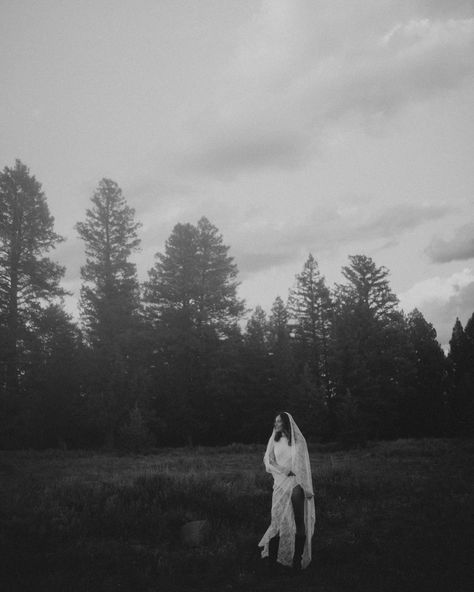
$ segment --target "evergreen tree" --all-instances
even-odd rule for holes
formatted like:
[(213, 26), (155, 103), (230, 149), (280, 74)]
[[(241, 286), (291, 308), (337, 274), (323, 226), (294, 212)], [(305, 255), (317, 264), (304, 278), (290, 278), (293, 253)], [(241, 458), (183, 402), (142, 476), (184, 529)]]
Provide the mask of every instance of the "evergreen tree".
[(275, 409), (284, 409), (288, 407), (290, 394), (295, 385), (296, 375), (295, 362), (292, 347), (292, 340), (289, 322), (289, 313), (282, 299), (278, 296), (273, 303), (269, 320), (269, 342), (270, 352), (273, 370), (272, 375), (272, 396)]
[(232, 257), (228, 255), (229, 247), (223, 244), (223, 239), (216, 228), (203, 216), (196, 226), (189, 224), (177, 224), (165, 244), (165, 252), (155, 254), (155, 266), (148, 271), (149, 279), (144, 285), (148, 316), (154, 322), (166, 323), (168, 316), (176, 329), (176, 324), (187, 334), (192, 328), (200, 333), (210, 330), (219, 336), (234, 328), (235, 324), (244, 312), (244, 303), (236, 297), (239, 283), (236, 278), (238, 271)]
[(197, 261), (198, 283), (197, 320), (198, 328), (209, 327), (213, 328), (220, 336), (224, 336), (235, 327), (235, 323), (240, 319), (244, 312), (244, 302), (237, 297), (237, 289), (240, 283), (237, 279), (238, 269), (232, 258), (228, 253), (229, 247), (223, 244), (223, 239), (218, 230), (206, 217), (202, 217), (197, 223)]
[(0, 176), (0, 327), (4, 335), (2, 389), (9, 395), (14, 396), (19, 393), (19, 354), (18, 343), (29, 322), (41, 309), (41, 302), (49, 302), (68, 293), (58, 285), (66, 269), (42, 255), (65, 239), (53, 231), (54, 218), (50, 213), (41, 185), (20, 160), (16, 160), (14, 168), (5, 167)]
[(75, 227), (85, 244), (86, 264), (81, 267), (81, 277), (84, 283), (81, 287), (80, 303), (81, 317), (90, 345), (109, 346), (115, 342), (118, 333), (125, 331), (131, 320), (137, 315), (139, 308), (139, 289), (136, 272), (136, 265), (129, 260), (130, 255), (139, 248), (140, 240), (136, 234), (142, 223), (134, 221), (135, 210), (128, 206), (120, 188), (113, 180), (103, 178), (100, 182), (91, 200), (93, 204), (92, 209), (86, 209), (86, 221), (77, 223)]
[(14, 168), (6, 167), (0, 174), (0, 445), (21, 445), (17, 439), (23, 421), (20, 415), (27, 392), (26, 383), (29, 368), (25, 358), (24, 345), (29, 338), (35, 322), (43, 307), (69, 293), (58, 285), (66, 269), (44, 255), (65, 239), (53, 231), (54, 218), (50, 213), (41, 185), (20, 160), (16, 160)]
[(346, 285), (336, 284), (334, 295), (336, 303), (336, 317), (332, 342), (331, 365), (337, 378), (337, 396), (336, 407), (340, 410), (347, 407), (347, 397), (351, 398), (351, 409), (357, 409), (357, 428), (369, 437), (394, 436), (400, 431), (399, 401), (403, 395), (407, 381), (411, 378), (414, 368), (410, 358), (410, 350), (404, 317), (396, 308), (398, 300), (391, 290), (387, 279), (389, 272), (385, 267), (377, 267), (371, 258), (362, 255), (350, 256), (350, 265), (342, 267), (342, 273), (347, 281)]
[(143, 295), (146, 319), (152, 330), (150, 338), (153, 354), (150, 360), (154, 387), (156, 393), (155, 404), (158, 413), (164, 418), (165, 428), (162, 437), (180, 444), (186, 441), (190, 442), (195, 431), (195, 423), (188, 399), (195, 383), (195, 353), (198, 349), (196, 308), (198, 279), (197, 266), (197, 233), (194, 225), (178, 223), (166, 241), (164, 253), (156, 253), (154, 266), (148, 272), (148, 281), (143, 283)]
[(128, 206), (120, 188), (115, 181), (103, 178), (99, 183), (91, 199), (93, 207), (86, 210), (86, 221), (77, 223), (75, 227), (85, 243), (86, 263), (81, 269), (82, 286), (80, 296), (80, 310), (86, 338), (96, 364), (94, 383), (89, 385), (94, 397), (99, 397), (104, 416), (104, 425), (107, 446), (113, 446), (116, 430), (120, 421), (128, 416), (129, 410), (135, 403), (141, 389), (137, 384), (140, 367), (131, 362), (139, 349), (140, 317), (140, 295), (135, 264), (129, 260), (131, 254), (139, 248), (140, 240), (136, 234), (141, 223), (134, 220), (135, 210)]
[(261, 436), (262, 424), (258, 425), (255, 432), (255, 422), (250, 421), (249, 403), (252, 408), (248, 386), (248, 377), (246, 365), (248, 348), (243, 344), (243, 336), (239, 326), (236, 326), (234, 330), (226, 339), (219, 342), (219, 346), (213, 353), (213, 362), (206, 386), (206, 392), (208, 404), (207, 410), (212, 418), (212, 430), (207, 439), (208, 444), (228, 444), (232, 442), (247, 442), (264, 441)]
[(474, 312), (466, 323), (465, 330), (467, 355), (468, 375), (468, 380), (466, 408), (467, 421), (466, 432), (470, 436), (474, 435)]
[(237, 268), (216, 227), (203, 217), (196, 226), (189, 224), (177, 224), (165, 244), (165, 252), (155, 254), (155, 266), (148, 271), (149, 279), (143, 285), (146, 317), (155, 330), (155, 383), (157, 390), (163, 394), (159, 404), (168, 418), (168, 429), (171, 437), (178, 435), (188, 442), (205, 438), (211, 429), (210, 416), (206, 409), (209, 394), (207, 386), (215, 369), (217, 354), (221, 343), (235, 333), (236, 326), (244, 311), (244, 303), (237, 296)]
[(84, 443), (85, 409), (84, 402), (81, 396), (81, 381), (82, 343), (81, 334), (72, 317), (55, 303), (46, 308), (36, 317), (34, 325), (25, 344), (25, 356), (29, 369), (25, 379), (27, 394), (23, 403), (23, 431), (21, 438), (24, 445), (39, 447), (62, 447), (79, 446)]
[(288, 343), (290, 341), (289, 314), (287, 309), (281, 297), (277, 296), (273, 302), (269, 322), (269, 326), (271, 337), (270, 337), (272, 345), (276, 347), (280, 344)]
[(412, 391), (407, 390), (402, 412), (403, 436), (417, 436), (432, 437), (444, 434), (447, 426), (445, 419), (447, 412), (446, 403), (447, 371), (445, 355), (437, 339), (436, 331), (432, 324), (427, 322), (420, 311), (415, 308), (407, 317), (410, 341), (414, 349), (416, 372)]
[(464, 331), (466, 338), (467, 360), (466, 360), (469, 371), (470, 376), (474, 379), (474, 312), (467, 322)]
[(451, 389), (450, 397), (453, 420), (453, 429), (455, 434), (465, 436), (472, 436), (474, 433), (474, 373), (472, 365), (472, 357), (473, 353), (472, 344), (472, 317), (465, 328), (469, 331), (464, 331), (460, 319), (456, 318), (449, 344), (450, 348), (448, 356), (448, 366), (450, 375)]
[(329, 426), (329, 412), (325, 393), (321, 387), (316, 381), (308, 363), (305, 364), (296, 384), (291, 390), (288, 397), (288, 405), (294, 415), (300, 418), (299, 424), (307, 439), (314, 441), (318, 441), (327, 439)]
[(297, 350), (297, 357), (301, 364), (300, 371), (306, 364), (312, 374), (316, 384), (324, 390), (326, 399), (331, 397), (331, 382), (329, 374), (328, 353), (332, 315), (332, 305), (329, 290), (325, 283), (325, 278), (321, 275), (318, 264), (311, 253), (304, 265), (303, 271), (296, 276), (296, 285), (290, 292), (288, 307), (294, 327)]
[(245, 340), (254, 350), (258, 350), (267, 353), (269, 341), (269, 326), (266, 313), (260, 305), (257, 305), (247, 323), (246, 330)]
[(466, 337), (467, 345), (466, 343), (467, 353), (467, 364), (473, 374), (474, 372), (474, 312), (467, 322), (464, 331)]
[(197, 325), (197, 313), (195, 304), (198, 298), (198, 285), (199, 279), (197, 263), (197, 235), (196, 228), (192, 225), (178, 223), (174, 228), (165, 245), (165, 253), (155, 253), (155, 264), (148, 272), (149, 279), (144, 284), (144, 297), (146, 308), (147, 318), (155, 328), (159, 325), (162, 331), (169, 323), (172, 330), (180, 333), (182, 338), (193, 326)]
[(269, 345), (269, 324), (266, 313), (258, 304), (247, 323), (244, 335), (242, 373), (243, 372), (242, 380), (244, 384), (244, 390), (246, 395), (243, 408), (245, 412), (241, 419), (245, 417), (241, 430), (246, 441), (261, 435), (262, 425), (268, 424), (269, 417), (278, 407), (277, 402), (274, 398), (273, 387), (273, 367)]
[(339, 291), (339, 299), (356, 310), (362, 320), (365, 321), (366, 335), (377, 322), (383, 325), (389, 323), (398, 304), (398, 299), (390, 288), (388, 279), (389, 271), (384, 266), (378, 267), (372, 259), (364, 255), (349, 256), (350, 266), (342, 266), (342, 273), (348, 284), (336, 284)]

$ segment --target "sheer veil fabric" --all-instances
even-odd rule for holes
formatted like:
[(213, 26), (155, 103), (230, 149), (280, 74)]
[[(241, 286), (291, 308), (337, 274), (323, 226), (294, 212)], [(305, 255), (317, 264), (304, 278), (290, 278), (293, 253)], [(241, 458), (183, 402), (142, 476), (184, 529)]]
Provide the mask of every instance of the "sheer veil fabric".
[[(301, 564), (305, 569), (311, 561), (311, 544), (315, 522), (315, 505), (313, 496), (309, 500), (305, 495), (309, 493), (314, 494), (313, 489), (309, 456), (306, 440), (291, 415), (287, 413), (290, 421), (291, 431), (291, 437), (290, 454), (284, 455), (280, 454), (279, 459), (275, 454), (275, 428), (269, 438), (264, 458), (264, 464), (267, 472), (271, 473), (274, 479), (271, 514), (271, 523), (258, 545), (263, 548), (261, 554), (262, 558), (269, 555), (269, 540), (278, 534), (280, 537), (277, 561), (282, 564), (288, 566), (292, 565), (293, 560), (296, 529), (291, 495), (295, 486), (300, 485), (305, 493), (304, 508), (304, 513), (306, 537)], [(295, 476), (286, 475), (291, 470)]]

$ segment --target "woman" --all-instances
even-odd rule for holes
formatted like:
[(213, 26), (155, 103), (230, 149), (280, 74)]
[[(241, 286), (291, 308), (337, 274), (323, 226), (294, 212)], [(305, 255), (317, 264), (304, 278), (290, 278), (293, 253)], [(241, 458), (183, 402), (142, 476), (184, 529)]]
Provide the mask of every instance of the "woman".
[(290, 566), (297, 570), (307, 567), (311, 560), (311, 543), (315, 521), (315, 507), (310, 464), (306, 441), (291, 415), (286, 412), (281, 412), (276, 417), (273, 431), (268, 442), (264, 458), (265, 470), (272, 474), (274, 479), (271, 514), (271, 523), (258, 545), (263, 548), (261, 558), (269, 556), (271, 561), (277, 561), (283, 565)]

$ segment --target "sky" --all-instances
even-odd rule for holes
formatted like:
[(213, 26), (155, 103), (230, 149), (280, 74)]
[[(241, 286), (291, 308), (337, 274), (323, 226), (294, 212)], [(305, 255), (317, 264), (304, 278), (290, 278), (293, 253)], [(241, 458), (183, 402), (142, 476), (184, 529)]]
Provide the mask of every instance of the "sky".
[(95, 188), (104, 176), (117, 182), (140, 222), (141, 250), (132, 256), (142, 282), (176, 223), (194, 223), (205, 215), (219, 230), (239, 269), (239, 294), (251, 309), (260, 304), (267, 312), (278, 295), (285, 301), (310, 252), (314, 255), (329, 286), (345, 281), (340, 269), (349, 263), (348, 255), (365, 254), (389, 270), (389, 282), (406, 313), (417, 307), (437, 330), (439, 341), (446, 347), (456, 316), (464, 325), (474, 311), (474, 0), (90, 0), (0, 0), (0, 168), (13, 165), (18, 157), (42, 185), (57, 232), (67, 239), (48, 254), (67, 269), (62, 285), (73, 293), (64, 303), (76, 319), (81, 267), (85, 261), (84, 246), (73, 226), (84, 218)]

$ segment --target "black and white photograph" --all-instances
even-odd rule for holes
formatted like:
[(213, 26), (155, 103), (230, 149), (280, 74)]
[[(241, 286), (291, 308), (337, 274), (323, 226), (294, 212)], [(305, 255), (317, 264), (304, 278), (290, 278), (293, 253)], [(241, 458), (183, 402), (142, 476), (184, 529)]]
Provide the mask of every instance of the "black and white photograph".
[(474, 588), (474, 77), (474, 0), (0, 0), (0, 591), (6, 592), (471, 592)]

